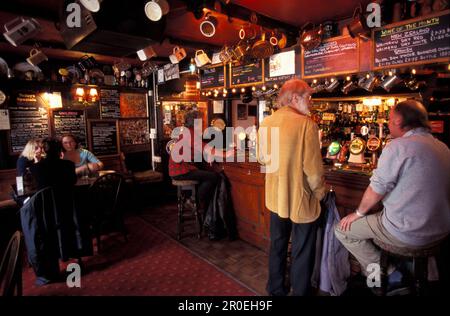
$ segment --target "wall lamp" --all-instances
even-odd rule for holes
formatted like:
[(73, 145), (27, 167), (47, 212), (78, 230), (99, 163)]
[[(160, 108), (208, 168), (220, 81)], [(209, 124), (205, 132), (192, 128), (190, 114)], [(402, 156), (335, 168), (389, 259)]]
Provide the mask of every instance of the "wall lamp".
[(96, 102), (98, 101), (98, 89), (94, 87), (77, 87), (75, 90), (75, 100), (83, 104)]

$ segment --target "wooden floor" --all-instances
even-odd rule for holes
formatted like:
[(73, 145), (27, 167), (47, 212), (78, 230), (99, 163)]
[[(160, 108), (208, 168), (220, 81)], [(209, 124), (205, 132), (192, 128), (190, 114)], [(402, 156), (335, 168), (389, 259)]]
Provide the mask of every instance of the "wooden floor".
[[(186, 227), (182, 238), (180, 242), (191, 251), (205, 260), (210, 262), (237, 280), (254, 290), (259, 295), (267, 295), (265, 289), (267, 280), (268, 266), (268, 258), (267, 253), (241, 240), (232, 240), (224, 239), (217, 241), (210, 241), (204, 234), (201, 239), (197, 239), (194, 233), (195, 229), (193, 220), (188, 220), (185, 226)], [(151, 207), (146, 207), (141, 213), (141, 217), (158, 229), (175, 239), (176, 235), (176, 221), (177, 210), (175, 202), (168, 204), (162, 204)]]

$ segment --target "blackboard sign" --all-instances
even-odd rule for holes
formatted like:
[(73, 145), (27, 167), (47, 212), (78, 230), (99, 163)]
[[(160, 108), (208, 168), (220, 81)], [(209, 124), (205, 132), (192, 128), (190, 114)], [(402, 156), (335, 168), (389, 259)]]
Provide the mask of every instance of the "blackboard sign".
[(426, 18), (422, 17), (404, 22), (397, 23), (386, 26), (373, 32), (373, 68), (377, 69), (398, 67), (406, 65), (419, 64), (444, 61), (448, 62), (450, 58), (450, 11), (446, 10), (437, 15), (433, 15)]
[(49, 136), (49, 125), (47, 108), (43, 104), (39, 102), (37, 94), (33, 93), (25, 93), (19, 92), (17, 96), (15, 105), (9, 105), (10, 126), (11, 128), (9, 135), (10, 135), (10, 153), (17, 153), (22, 151), (26, 144), (31, 139), (41, 139)]
[(315, 78), (357, 72), (359, 71), (359, 41), (356, 37), (355, 39), (349, 36), (341, 36), (325, 40), (319, 47), (309, 50), (302, 49), (302, 78)]
[(120, 118), (120, 104), (119, 91), (112, 89), (100, 89), (100, 112), (101, 118)]
[(225, 88), (225, 66), (221, 65), (219, 66), (206, 68), (202, 69), (200, 77), (201, 89), (221, 88)]
[(85, 148), (87, 147), (86, 138), (86, 130), (85, 115), (83, 110), (53, 110), (53, 121), (55, 132), (56, 137), (60, 137), (65, 134), (71, 134), (77, 137), (79, 141), (81, 146)]
[(230, 86), (234, 87), (251, 85), (255, 84), (259, 84), (263, 82), (263, 61), (258, 61), (253, 63), (241, 64), (232, 64), (230, 67)]
[(267, 83), (273, 82), (272, 83), (284, 82), (295, 77), (300, 77), (301, 73), (300, 46), (294, 46), (296, 47), (291, 47), (271, 56), (265, 60), (264, 65), (264, 82)]
[(119, 140), (118, 125), (117, 120), (88, 120), (89, 138), (89, 148), (95, 155), (100, 156), (108, 156), (117, 155), (120, 153)]

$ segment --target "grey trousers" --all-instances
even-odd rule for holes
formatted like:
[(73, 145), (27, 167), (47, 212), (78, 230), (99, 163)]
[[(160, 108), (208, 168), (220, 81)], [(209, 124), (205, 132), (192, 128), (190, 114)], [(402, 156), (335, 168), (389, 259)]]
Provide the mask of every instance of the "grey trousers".
[[(335, 228), (335, 235), (337, 237), (350, 253), (352, 253), (361, 265), (362, 271), (364, 275), (368, 274), (367, 268), (369, 264), (373, 263), (380, 264), (381, 251), (373, 244), (372, 239), (376, 239), (388, 244), (391, 244), (400, 247), (409, 247), (407, 245), (397, 239), (384, 228), (381, 221), (382, 216), (382, 212), (377, 213), (361, 218), (353, 222), (349, 231), (342, 231), (337, 224)], [(389, 266), (388, 273), (392, 272), (393, 268)]]

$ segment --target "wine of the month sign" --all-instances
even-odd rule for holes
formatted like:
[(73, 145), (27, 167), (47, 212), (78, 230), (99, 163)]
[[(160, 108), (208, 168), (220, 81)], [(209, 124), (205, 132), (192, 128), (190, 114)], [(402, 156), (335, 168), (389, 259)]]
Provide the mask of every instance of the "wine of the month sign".
[(250, 85), (263, 83), (263, 61), (259, 61), (250, 63), (242, 64), (235, 64), (230, 66), (230, 86), (234, 87)]
[(119, 139), (118, 124), (118, 120), (88, 120), (89, 136), (89, 147), (92, 152), (96, 155), (101, 156), (107, 156), (118, 155), (120, 152)]
[(11, 129), (9, 134), (10, 142), (10, 153), (18, 153), (22, 151), (29, 140), (34, 139), (42, 139), (50, 136), (49, 122), (47, 109), (44, 104), (39, 103), (37, 93), (31, 93), (19, 92), (17, 96), (15, 104), (9, 106), (10, 127)]
[(114, 89), (100, 89), (100, 112), (101, 118), (120, 118), (120, 102), (119, 91)]
[(359, 71), (359, 39), (348, 36), (341, 36), (328, 39), (315, 49), (308, 50), (302, 49), (302, 78), (315, 78), (357, 72)]
[(83, 110), (53, 110), (53, 121), (55, 132), (56, 137), (60, 137), (66, 134), (71, 134), (76, 136), (81, 146), (85, 148), (87, 144), (86, 139), (86, 126), (85, 115)]
[(399, 67), (407, 65), (437, 62), (446, 62), (450, 61), (450, 10), (425, 18), (423, 17), (394, 24), (388, 25), (373, 32), (373, 67), (376, 71), (378, 69)]
[(211, 67), (202, 69), (201, 73), (201, 77), (200, 81), (201, 85), (201, 89), (221, 88), (225, 88), (225, 66), (221, 65), (213, 67)]

